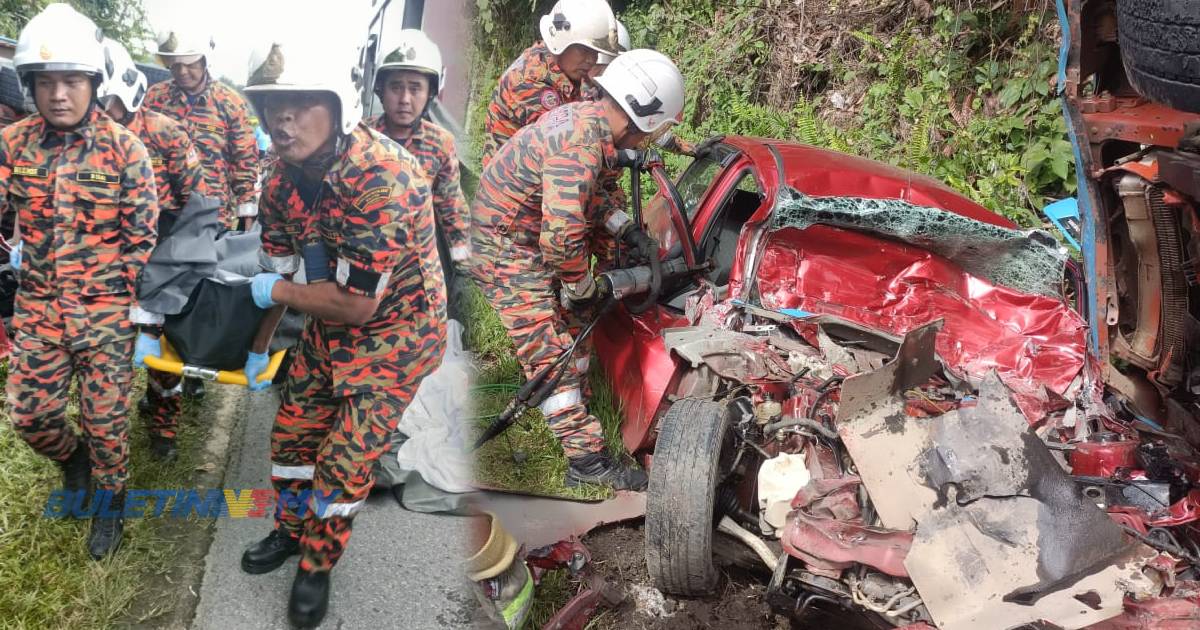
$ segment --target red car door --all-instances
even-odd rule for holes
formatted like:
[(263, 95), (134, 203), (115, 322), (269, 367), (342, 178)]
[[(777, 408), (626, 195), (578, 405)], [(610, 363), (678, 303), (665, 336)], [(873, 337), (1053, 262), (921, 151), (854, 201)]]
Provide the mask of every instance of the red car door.
[[(696, 256), (701, 259), (717, 254), (725, 262), (708, 275), (733, 287), (740, 284), (732, 273), (736, 266), (737, 234), (739, 230), (721, 235), (722, 208), (738, 195), (754, 204), (765, 203), (770, 195), (759, 194), (765, 185), (750, 159), (731, 146), (722, 145), (709, 155), (693, 161), (673, 186), (660, 166), (650, 173), (657, 189), (644, 208), (642, 220), (648, 232), (659, 241), (664, 257), (671, 258), (683, 255), (692, 242), (699, 244)], [(658, 304), (638, 315), (619, 304), (595, 329), (594, 340), (598, 355), (623, 415), (622, 436), (626, 448), (633, 453), (650, 449), (654, 445), (656, 420), (671, 402), (669, 396), (681, 373), (679, 364), (664, 347), (662, 333), (664, 329), (689, 325), (683, 313), (684, 294), (677, 291), (674, 295), (663, 295)], [(689, 229), (691, 238), (683, 238), (679, 232), (683, 225)], [(759, 197), (757, 202), (744, 194), (748, 192)], [(760, 208), (754, 207), (749, 214), (759, 214)], [(713, 247), (722, 235), (724, 241)]]

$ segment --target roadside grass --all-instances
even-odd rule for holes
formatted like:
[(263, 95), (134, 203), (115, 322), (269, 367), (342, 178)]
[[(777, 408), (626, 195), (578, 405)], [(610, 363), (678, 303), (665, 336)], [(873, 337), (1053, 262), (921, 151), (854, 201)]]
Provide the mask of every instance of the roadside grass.
[[(607, 487), (587, 485), (574, 488), (563, 485), (567, 463), (557, 440), (536, 408), (525, 412), (512, 427), (478, 451), (476, 461), (476, 480), (482, 486), (517, 492), (586, 500), (601, 500), (613, 494)], [(465, 300), (467, 345), (475, 354), (479, 372), (472, 394), (477, 415), (477, 427), (481, 432), (507, 406), (524, 380), (511, 343), (498, 317), (479, 290), (472, 285)], [(624, 451), (620, 436), (620, 415), (619, 405), (599, 368), (594, 366), (589, 376), (593, 392), (588, 409), (600, 419), (610, 451), (619, 457)]]
[[(35, 454), (16, 434), (5, 416), (0, 422), (0, 586), (0, 628), (108, 628), (120, 625), (132, 602), (147, 590), (150, 579), (176, 559), (175, 546), (161, 535), (162, 519), (127, 518), (122, 546), (115, 555), (96, 563), (86, 553), (85, 544), (90, 522), (86, 520), (47, 518), (42, 515), (50, 492), (61, 485), (61, 472), (55, 464)], [(186, 486), (194, 471), (207, 428), (196, 424), (194, 409), (186, 405), (179, 436), (179, 460), (169, 465), (151, 461), (144, 421), (137, 417), (136, 402), (141, 397), (145, 382), (144, 373), (140, 373), (132, 398), (130, 488), (176, 488)], [(77, 394), (73, 394), (69, 414), (74, 421), (78, 416)], [(207, 525), (196, 521), (197, 530)]]
[[(601, 500), (612, 496), (612, 491), (604, 487), (587, 485), (571, 489), (563, 484), (567, 463), (560, 446), (537, 409), (526, 412), (512, 427), (478, 451), (476, 459), (476, 481), (482, 486), (511, 491), (583, 500)], [(477, 427), (481, 431), (504, 409), (524, 381), (510, 341), (498, 317), (477, 287), (472, 285), (466, 295), (466, 344), (474, 352), (479, 371), (472, 393), (477, 415)], [(572, 581), (567, 570), (561, 569), (544, 573), (535, 591), (534, 600), (525, 628), (543, 627), (554, 614), (578, 592), (578, 584)], [(620, 433), (621, 415), (619, 405), (596, 361), (592, 361), (593, 366), (589, 378), (593, 392), (588, 408), (601, 420), (609, 450), (616, 456), (625, 455)]]

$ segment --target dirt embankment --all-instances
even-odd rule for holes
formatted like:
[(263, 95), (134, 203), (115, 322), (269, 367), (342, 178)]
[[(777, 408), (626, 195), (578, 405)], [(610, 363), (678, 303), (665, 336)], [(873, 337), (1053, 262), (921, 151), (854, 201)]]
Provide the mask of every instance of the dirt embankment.
[(633, 526), (612, 526), (596, 530), (584, 538), (584, 543), (592, 553), (595, 570), (625, 591), (627, 600), (616, 609), (598, 611), (596, 626), (605, 630), (628, 629), (651, 630), (709, 628), (728, 630), (758, 630), (791, 627), (785, 618), (774, 615), (764, 600), (766, 579), (728, 567), (715, 594), (704, 598), (688, 599), (665, 596), (654, 588), (645, 566), (643, 525)]

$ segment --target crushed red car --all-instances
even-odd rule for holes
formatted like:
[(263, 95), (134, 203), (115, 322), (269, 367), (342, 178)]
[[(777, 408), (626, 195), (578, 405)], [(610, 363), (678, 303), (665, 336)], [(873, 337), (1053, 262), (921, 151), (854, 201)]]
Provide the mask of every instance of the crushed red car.
[(1200, 9), (1183, 2), (1070, 0), (1059, 6), (1065, 33), (1060, 87), (1079, 167), (1081, 266), (1047, 232), (1024, 231), (935, 181), (889, 166), (811, 147), (770, 140), (728, 137), (671, 182), (653, 156), (642, 166), (657, 190), (639, 214), (674, 269), (703, 270), (656, 282), (652, 303), (610, 312), (593, 333), (597, 352), (624, 412), (624, 445), (651, 470), (646, 515), (646, 565), (660, 590), (683, 596), (705, 595), (719, 582), (713, 550), (734, 541), (751, 549), (774, 609), (799, 619), (838, 618), (839, 627), (984, 628), (1200, 628), (1200, 424), (1197, 320), (1192, 308), (1200, 281), (1200, 177), (1200, 117), (1183, 110), (1200, 106), (1200, 77), (1163, 79), (1144, 38), (1173, 19), (1200, 18)]

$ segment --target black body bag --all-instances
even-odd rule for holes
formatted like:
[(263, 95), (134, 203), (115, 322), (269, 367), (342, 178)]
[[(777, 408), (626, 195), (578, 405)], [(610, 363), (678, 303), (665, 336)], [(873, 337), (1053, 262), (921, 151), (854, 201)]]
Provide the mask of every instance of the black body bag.
[(250, 282), (230, 285), (204, 278), (194, 289), (187, 304), (179, 314), (165, 316), (164, 332), (167, 339), (186, 364), (210, 369), (235, 371), (244, 368), (250, 347), (266, 311), (258, 308), (253, 301)]

